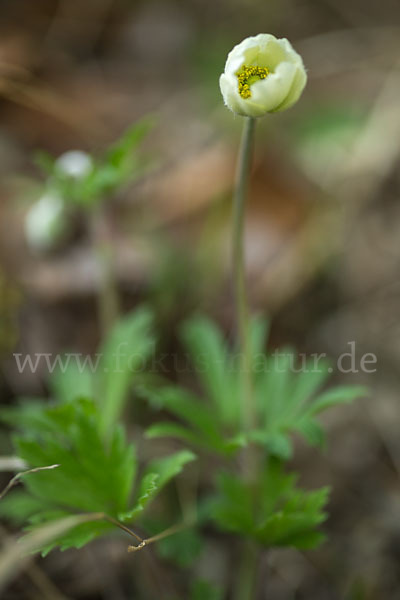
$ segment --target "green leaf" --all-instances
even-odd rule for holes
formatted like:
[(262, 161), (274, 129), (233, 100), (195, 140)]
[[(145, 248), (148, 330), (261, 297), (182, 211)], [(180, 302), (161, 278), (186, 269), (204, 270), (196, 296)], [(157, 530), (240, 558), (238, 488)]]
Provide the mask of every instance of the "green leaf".
[(329, 361), (319, 362), (316, 370), (313, 359), (301, 364), (296, 370), (295, 355), (292, 350), (286, 349), (266, 359), (265, 370), (256, 380), (255, 386), (259, 420), (262, 427), (251, 433), (251, 438), (255, 441), (266, 446), (270, 454), (286, 459), (290, 457), (291, 451), (290, 433), (299, 433), (312, 445), (324, 446), (324, 433), (319, 424), (315, 421), (314, 416), (327, 409), (339, 403), (347, 403), (367, 393), (364, 387), (356, 386), (340, 386), (329, 389), (315, 398), (315, 394), (326, 381), (329, 376)]
[(43, 504), (42, 500), (34, 497), (24, 491), (16, 490), (0, 500), (0, 517), (6, 518), (13, 523), (17, 525), (23, 525), (31, 517), (36, 514), (41, 510), (43, 510)]
[(229, 362), (229, 355), (221, 333), (211, 321), (202, 317), (196, 317), (187, 322), (184, 326), (182, 331), (184, 341), (191, 354), (196, 372), (201, 380), (205, 389), (213, 403), (217, 412), (216, 416), (226, 424), (237, 423), (239, 416), (239, 411), (237, 387), (237, 378), (232, 376), (235, 372), (234, 368)]
[(125, 506), (128, 504), (137, 471), (137, 460), (135, 448), (133, 444), (128, 444), (125, 436), (125, 432), (122, 426), (118, 425), (115, 429), (109, 448), (109, 461), (112, 466), (112, 474), (109, 479), (110, 485), (116, 486), (118, 490), (119, 506)]
[[(49, 417), (47, 411), (43, 410), (45, 405), (46, 400), (40, 401), (33, 399), (25, 399), (19, 406), (1, 409), (0, 414), (1, 421), (22, 430), (29, 430), (32, 434), (36, 433), (53, 432), (57, 429), (57, 425), (53, 416)], [(50, 408), (51, 404), (48, 405)]]
[(322, 428), (315, 420), (305, 417), (299, 421), (296, 427), (299, 433), (301, 433), (309, 443), (310, 445), (315, 446), (324, 447), (325, 443), (325, 434)]
[[(14, 438), (17, 454), (34, 472), (23, 472), (24, 493), (19, 496), (10, 494), (16, 501), (2, 503), (0, 511), (6, 516), (17, 521), (28, 521), (35, 528), (77, 512), (96, 513), (98, 517), (75, 527), (70, 531), (45, 544), (42, 549), (46, 552), (56, 546), (62, 549), (81, 546), (115, 526), (106, 518), (132, 520), (141, 514), (153, 497), (196, 456), (187, 450), (153, 461), (146, 469), (137, 490), (134, 494), (137, 461), (134, 447), (127, 443), (123, 428), (117, 424), (134, 367), (138, 369), (141, 361), (146, 359), (155, 342), (150, 334), (151, 316), (147, 310), (142, 309), (120, 321), (105, 343), (101, 365), (103, 369), (97, 390), (102, 394), (96, 401), (73, 395), (72, 372), (64, 379), (60, 373), (53, 386), (61, 397), (61, 402), (31, 401), (15, 408), (2, 411), (1, 418), (15, 427), (19, 432)], [(48, 465), (59, 465), (49, 476)], [(76, 386), (81, 393), (84, 380), (79, 380)], [(112, 368), (116, 360), (120, 361), (114, 373)], [(180, 410), (183, 416), (185, 409), (181, 401)], [(199, 419), (201, 414), (196, 408)], [(46, 471), (37, 469), (45, 467)]]
[(311, 404), (307, 414), (311, 415), (315, 415), (329, 408), (338, 404), (346, 404), (351, 402), (358, 398), (364, 397), (368, 395), (368, 389), (363, 386), (338, 386), (328, 390), (316, 398)]
[(317, 370), (315, 366), (314, 361), (310, 360), (305, 362), (304, 366), (304, 370), (297, 373), (294, 379), (294, 383), (292, 395), (292, 405), (295, 407), (296, 413), (300, 413), (310, 400), (326, 381), (329, 377), (329, 361), (319, 362)]
[(55, 161), (53, 157), (48, 153), (41, 150), (34, 153), (33, 162), (46, 174), (51, 176), (54, 175), (55, 169)]
[(233, 436), (225, 439), (223, 446), (224, 454), (230, 455), (240, 449), (245, 447), (247, 444), (247, 435), (242, 433)]
[(240, 534), (246, 536), (251, 536), (254, 527), (253, 518), (253, 513), (252, 494), (248, 487), (236, 476), (231, 474), (223, 472), (219, 474), (217, 481), (217, 489), (221, 491), (221, 496), (217, 498), (211, 506), (212, 515), (217, 524), (224, 530)]
[(178, 438), (196, 446), (223, 454), (234, 450), (234, 440), (225, 441), (223, 432), (218, 432), (216, 420), (205, 403), (201, 400), (182, 388), (175, 386), (166, 385), (165, 387), (142, 387), (139, 392), (148, 399), (152, 406), (168, 410), (177, 417), (186, 422), (186, 427), (172, 423), (159, 423), (152, 426), (146, 432), (148, 437), (156, 437), (165, 436)]
[(170, 422), (160, 422), (149, 427), (146, 431), (146, 436), (150, 439), (160, 437), (169, 437), (179, 439), (197, 447), (201, 447), (210, 449), (209, 445), (205, 441), (202, 437), (181, 425)]
[(32, 430), (25, 436), (17, 436), (15, 439), (18, 455), (33, 467), (40, 467), (52, 464), (61, 464), (52, 474), (52, 478), (47, 471), (25, 476), (25, 486), (35, 497), (40, 498), (47, 504), (52, 503), (56, 505), (76, 510), (93, 511), (103, 511), (113, 515), (125, 508), (135, 472), (136, 462), (132, 446), (126, 445), (122, 430), (117, 427), (110, 441), (109, 449), (105, 448), (98, 431), (98, 416), (95, 405), (89, 401), (83, 399), (70, 404), (57, 406), (43, 410), (49, 422), (53, 424), (53, 431), (40, 431), (37, 438), (32, 437)]
[(118, 518), (123, 521), (132, 521), (144, 510), (149, 502), (161, 489), (165, 485), (174, 477), (180, 473), (185, 465), (196, 458), (192, 452), (185, 450), (161, 459), (153, 461), (148, 467), (147, 471), (142, 480), (140, 485), (138, 497), (132, 509), (118, 514)]
[(293, 492), (297, 479), (297, 473), (286, 473), (283, 468), (283, 462), (274, 458), (270, 458), (265, 465), (260, 477), (259, 486), (259, 501), (258, 503), (261, 522), (268, 515), (273, 513)]
[(105, 162), (115, 167), (120, 167), (129, 159), (132, 152), (148, 134), (154, 125), (154, 119), (150, 117), (146, 117), (131, 126), (121, 137), (115, 144), (113, 144), (107, 153)]
[[(7, 416), (24, 432), (14, 437), (18, 454), (29, 466), (36, 468), (56, 464), (60, 465), (57, 469), (24, 474), (22, 482), (26, 491), (21, 494), (19, 490), (10, 494), (0, 506), (0, 511), (10, 519), (22, 521), (29, 519), (35, 528), (44, 522), (57, 520), (77, 511), (106, 514), (116, 517), (119, 512), (126, 510), (132, 490), (136, 469), (136, 459), (133, 446), (127, 444), (122, 427), (115, 427), (108, 444), (105, 445), (99, 433), (99, 416), (98, 405), (87, 399), (78, 399), (72, 402), (47, 406), (46, 404), (24, 405)], [(95, 521), (80, 526), (46, 545), (42, 550), (46, 552), (57, 545), (62, 548), (79, 547), (111, 528), (111, 523)]]
[(136, 372), (140, 371), (154, 348), (155, 341), (151, 331), (153, 317), (147, 308), (137, 309), (131, 314), (121, 319), (111, 332), (102, 349), (102, 360), (100, 366), (100, 377), (98, 383), (98, 391), (101, 407), (100, 430), (103, 435), (108, 436), (122, 413), (129, 389)]
[(159, 487), (158, 483), (160, 478), (158, 473), (149, 473), (144, 476), (141, 482), (138, 495), (138, 498), (133, 508), (128, 511), (119, 513), (118, 517), (122, 522), (133, 521), (142, 512), (158, 491)]
[(271, 429), (281, 424), (285, 416), (288, 412), (288, 404), (290, 397), (292, 386), (292, 375), (293, 353), (288, 349), (282, 349), (279, 353), (267, 358), (266, 369), (258, 379), (256, 389), (258, 402), (257, 403), (260, 416), (267, 428)]
[(326, 515), (322, 510), (326, 503), (329, 491), (327, 487), (307, 493), (295, 486), (295, 475), (283, 473), (281, 464), (274, 460), (269, 462), (258, 482), (252, 485), (242, 480), (237, 475), (221, 473), (217, 481), (218, 495), (211, 505), (213, 518), (221, 529), (235, 533), (247, 538), (251, 538), (268, 547), (281, 546), (291, 546), (301, 548), (311, 547), (322, 541), (323, 535), (315, 529), (325, 520)]
[(149, 472), (158, 474), (157, 485), (158, 489), (160, 489), (165, 485), (173, 478), (180, 473), (186, 464), (196, 459), (196, 455), (192, 452), (188, 450), (183, 450), (161, 459), (154, 460), (148, 465), (147, 470)]
[(220, 439), (217, 429), (215, 425), (215, 420), (206, 404), (185, 390), (176, 386), (168, 386), (152, 390), (148, 390), (145, 392), (151, 403), (156, 405), (160, 408), (166, 409), (183, 420), (206, 439), (213, 443), (218, 443)]
[[(72, 528), (66, 533), (58, 537), (53, 541), (45, 545), (40, 548), (42, 557), (47, 556), (54, 548), (59, 548), (62, 552), (71, 548), (80, 549), (96, 538), (115, 529), (114, 525), (105, 521), (98, 521), (94, 520), (80, 524)], [(46, 522), (53, 522), (57, 517), (53, 514), (53, 518), (49, 518)], [(64, 513), (57, 518), (67, 518), (68, 513)], [(37, 531), (37, 526), (32, 527), (32, 531)]]
[(268, 430), (259, 429), (251, 431), (249, 434), (250, 439), (255, 442), (264, 446), (270, 455), (287, 460), (291, 459), (292, 453), (292, 445), (288, 435), (285, 435), (279, 432), (273, 433), (269, 433)]
[[(68, 364), (67, 368), (63, 370), (59, 369), (52, 374), (50, 380), (50, 386), (54, 397), (63, 402), (68, 402), (80, 397), (93, 397), (94, 393), (94, 373), (86, 366), (78, 367), (77, 363), (74, 361)], [(93, 368), (96, 362), (92, 362)]]
[(253, 359), (253, 385), (256, 408), (256, 428), (244, 436), (242, 430), (242, 417), (240, 405), (240, 391), (241, 387), (238, 356), (229, 350), (220, 331), (210, 320), (197, 316), (186, 323), (183, 329), (183, 338), (191, 354), (196, 372), (203, 385), (207, 397), (204, 401), (180, 387), (152, 381), (140, 390), (155, 408), (168, 410), (185, 423), (155, 424), (147, 432), (149, 437), (166, 436), (175, 437), (186, 442), (222, 455), (228, 456), (247, 443), (248, 439), (265, 447), (269, 454), (287, 460), (292, 456), (292, 446), (291, 435), (298, 432), (309, 444), (322, 446), (324, 442), (323, 430), (313, 417), (320, 412), (338, 403), (346, 403), (364, 394), (366, 389), (358, 387), (335, 387), (316, 396), (330, 375), (329, 362), (311, 359), (298, 361), (294, 349), (284, 348), (268, 356), (263, 353), (268, 326), (264, 319), (254, 319), (251, 324), (251, 343)]
[[(18, 454), (30, 467), (35, 468), (58, 464), (56, 469), (31, 473), (25, 472), (22, 481), (26, 491), (21, 495), (11, 492), (4, 503), (0, 503), (0, 513), (18, 522), (28, 519), (34, 528), (80, 511), (132, 521), (140, 515), (154, 496), (194, 458), (194, 454), (186, 450), (161, 459), (155, 460), (148, 466), (135, 495), (133, 506), (129, 509), (137, 466), (136, 456), (133, 445), (127, 444), (122, 426), (115, 426), (108, 440), (104, 440), (99, 432), (100, 406), (89, 399), (78, 399), (72, 402), (53, 405), (24, 406), (13, 411), (12, 419), (23, 432), (14, 438)], [(56, 546), (61, 548), (80, 547), (99, 535), (107, 532), (115, 526), (106, 519), (100, 521), (91, 519), (45, 545), (42, 550), (46, 553)]]
[(261, 526), (256, 530), (255, 535), (257, 540), (265, 545), (272, 546), (312, 547), (312, 545), (320, 543), (323, 539), (323, 535), (315, 532), (315, 528), (326, 519), (326, 515), (322, 510), (328, 500), (329, 488), (322, 488), (312, 492), (305, 492), (298, 490), (293, 490), (287, 501), (281, 509), (269, 516)]

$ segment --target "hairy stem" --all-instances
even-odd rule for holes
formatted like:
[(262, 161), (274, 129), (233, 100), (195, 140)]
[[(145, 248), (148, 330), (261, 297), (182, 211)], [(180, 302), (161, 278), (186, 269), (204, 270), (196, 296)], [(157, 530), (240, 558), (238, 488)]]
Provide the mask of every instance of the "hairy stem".
[(255, 419), (252, 392), (251, 363), (251, 353), (249, 323), (249, 312), (246, 292), (245, 275), (244, 236), (245, 208), (250, 172), (255, 125), (255, 118), (246, 117), (238, 160), (233, 205), (233, 236), (232, 240), (233, 258), (233, 271), (239, 340), (240, 362), (240, 369), (242, 377), (242, 401), (243, 421), (245, 429), (249, 430), (254, 424)]
[[(249, 183), (255, 125), (255, 119), (247, 117), (245, 121), (238, 160), (234, 195), (233, 220), (233, 269), (239, 341), (241, 386), (241, 405), (244, 430), (248, 433), (256, 424), (256, 419), (253, 393), (252, 370), (252, 354), (249, 321), (249, 310), (246, 291), (245, 270), (244, 235), (245, 223), (245, 207)], [(250, 600), (254, 597), (257, 574), (257, 550), (253, 542), (244, 540), (242, 544), (240, 562), (236, 587), (234, 593), (235, 600)], [(244, 463), (245, 475), (249, 481), (254, 481), (257, 477), (257, 451), (250, 445), (244, 449)]]

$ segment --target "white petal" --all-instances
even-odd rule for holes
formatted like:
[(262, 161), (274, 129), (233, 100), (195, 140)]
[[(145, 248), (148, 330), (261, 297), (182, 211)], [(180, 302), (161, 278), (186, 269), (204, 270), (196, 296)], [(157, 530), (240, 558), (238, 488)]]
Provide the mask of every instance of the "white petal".
[(276, 108), (274, 112), (285, 110), (291, 107), (298, 100), (302, 93), (306, 84), (307, 80), (307, 75), (304, 67), (300, 68), (297, 68), (295, 76), (293, 80), (292, 85), (287, 96), (283, 102)]
[(281, 62), (290, 62), (290, 57), (289, 57), (285, 47), (275, 38), (271, 38), (273, 39), (264, 40), (262, 44), (260, 45), (257, 60), (257, 66), (265, 67), (274, 72)]
[(264, 113), (274, 111), (286, 98), (291, 88), (296, 72), (296, 67), (292, 64), (288, 62), (283, 62), (279, 64), (274, 73), (269, 74), (265, 79), (257, 81), (251, 85), (251, 96), (248, 103), (259, 106)]
[(246, 101), (240, 95), (238, 89), (238, 84), (236, 76), (230, 76), (223, 73), (220, 78), (220, 88), (226, 105), (229, 109), (238, 114), (245, 116), (251, 116), (246, 110)]
[(272, 35), (270, 34), (259, 34), (259, 35), (247, 38), (233, 48), (231, 52), (228, 55), (225, 67), (225, 72), (236, 73), (241, 68), (243, 64), (251, 65), (266, 66), (266, 64), (262, 65), (259, 59), (260, 55), (260, 48), (265, 47), (269, 44), (279, 41)]

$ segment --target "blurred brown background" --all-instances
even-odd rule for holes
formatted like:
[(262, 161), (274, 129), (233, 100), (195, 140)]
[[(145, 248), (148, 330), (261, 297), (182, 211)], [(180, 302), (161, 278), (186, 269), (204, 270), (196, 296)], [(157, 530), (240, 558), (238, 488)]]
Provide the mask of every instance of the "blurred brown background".
[[(300, 102), (289, 112), (268, 117), (259, 122), (247, 227), (248, 282), (253, 308), (273, 318), (271, 348), (290, 341), (301, 352), (325, 352), (336, 359), (355, 341), (357, 359), (367, 352), (377, 356), (376, 373), (334, 373), (335, 379), (370, 385), (371, 399), (328, 414), (329, 447), (323, 456), (299, 445), (296, 462), (305, 485), (332, 484), (331, 516), (326, 527), (330, 540), (314, 554), (280, 550), (269, 554), (264, 596), (270, 600), (315, 599), (393, 600), (400, 597), (400, 414), (399, 405), (400, 179), (398, 165), (400, 150), (400, 4), (394, 0), (366, 3), (350, 0), (223, 0), (147, 1), (123, 0), (0, 0), (0, 393), (3, 404), (13, 402), (17, 396), (41, 394), (46, 390), (46, 373), (18, 374), (12, 352), (94, 352), (100, 337), (96, 300), (99, 276), (85, 223), (77, 223), (74, 235), (56, 251), (42, 256), (30, 252), (24, 239), (23, 224), (26, 212), (40, 194), (44, 182), (31, 157), (40, 148), (56, 156), (73, 148), (99, 153), (136, 119), (151, 112), (157, 123), (143, 147), (154, 160), (154, 169), (138, 183), (112, 198), (104, 212), (104, 235), (114, 248), (116, 275), (122, 310), (128, 310), (145, 299), (156, 309), (165, 348), (176, 347), (176, 326), (196, 309), (214, 316), (229, 333), (234, 323), (229, 277), (230, 193), (241, 120), (223, 107), (217, 82), (228, 51), (244, 37), (264, 31), (289, 39), (304, 58), (310, 81)], [(8, 593), (10, 598), (125, 598), (119, 580), (145, 571), (115, 544), (81, 554), (54, 555), (21, 578)], [(8, 453), (5, 436), (1, 453)]]

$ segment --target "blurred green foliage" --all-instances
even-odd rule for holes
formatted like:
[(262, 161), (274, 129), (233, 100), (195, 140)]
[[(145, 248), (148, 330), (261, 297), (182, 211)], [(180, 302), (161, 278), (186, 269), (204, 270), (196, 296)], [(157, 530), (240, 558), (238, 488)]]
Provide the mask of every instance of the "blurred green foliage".
[(217, 490), (221, 493), (216, 497), (211, 509), (213, 517), (222, 530), (229, 531), (254, 540), (267, 547), (288, 546), (299, 548), (311, 548), (318, 545), (326, 537), (315, 528), (326, 519), (326, 514), (323, 510), (328, 498), (329, 488), (325, 487), (315, 491), (307, 492), (295, 487), (296, 474), (284, 474), (280, 461), (270, 459), (255, 482), (247, 483), (236, 474), (221, 471), (217, 480)]
[[(102, 367), (106, 379), (95, 400), (79, 396), (87, 385), (87, 372), (81, 380), (77, 370), (68, 372), (66, 380), (60, 385), (65, 375), (58, 374), (56, 388), (62, 393), (53, 403), (29, 400), (18, 407), (1, 410), (1, 419), (21, 432), (13, 437), (17, 455), (31, 468), (41, 467), (58, 464), (51, 478), (48, 471), (27, 474), (24, 478), (25, 492), (12, 493), (0, 503), (0, 513), (20, 522), (29, 519), (31, 529), (45, 522), (56, 520), (77, 512), (104, 513), (104, 518), (81, 524), (43, 548), (44, 554), (57, 545), (63, 549), (82, 546), (97, 536), (115, 527), (107, 518), (111, 517), (122, 523), (135, 521), (165, 484), (179, 473), (184, 465), (194, 459), (194, 454), (187, 450), (150, 462), (138, 478), (138, 462), (134, 446), (128, 443), (120, 419), (123, 398), (127, 390), (131, 364), (119, 365), (118, 372), (107, 367), (117, 344), (127, 344), (135, 359), (144, 357), (151, 344), (151, 335), (146, 333), (150, 317), (144, 310), (127, 317), (114, 328), (105, 344)], [(109, 388), (107, 383), (110, 377), (117, 379)], [(108, 418), (105, 428), (104, 414)], [(109, 408), (115, 401), (116, 407)]]
[(255, 319), (252, 324), (252, 370), (257, 416), (257, 425), (252, 431), (244, 433), (242, 427), (241, 386), (240, 379), (239, 354), (229, 350), (220, 331), (211, 321), (202, 317), (197, 317), (184, 324), (182, 336), (192, 359), (193, 372), (199, 379), (205, 395), (204, 400), (192, 391), (164, 381), (160, 378), (150, 379), (145, 384), (138, 382), (138, 392), (148, 398), (153, 408), (170, 411), (180, 422), (173, 421), (156, 423), (148, 429), (147, 434), (150, 438), (165, 436), (176, 437), (195, 447), (225, 456), (234, 454), (249, 442), (254, 442), (264, 447), (268, 453), (286, 460), (292, 456), (291, 433), (301, 434), (311, 445), (323, 445), (325, 436), (316, 418), (323, 411), (337, 404), (349, 402), (366, 394), (366, 388), (359, 386), (338, 386), (322, 391), (330, 375), (330, 363), (312, 358), (297, 366), (295, 352), (290, 347), (268, 356), (264, 352), (268, 325), (265, 320)]
[(61, 197), (68, 204), (73, 204), (87, 208), (93, 207), (103, 200), (140, 176), (149, 168), (150, 162), (139, 151), (139, 145), (147, 135), (153, 126), (153, 118), (147, 117), (134, 124), (124, 132), (120, 139), (110, 146), (100, 158), (91, 157), (91, 166), (80, 175), (75, 177), (61, 168), (59, 162), (47, 153), (39, 152), (36, 156), (36, 164), (43, 170), (47, 177), (47, 186)]

